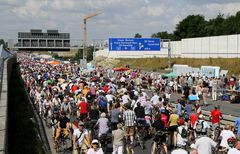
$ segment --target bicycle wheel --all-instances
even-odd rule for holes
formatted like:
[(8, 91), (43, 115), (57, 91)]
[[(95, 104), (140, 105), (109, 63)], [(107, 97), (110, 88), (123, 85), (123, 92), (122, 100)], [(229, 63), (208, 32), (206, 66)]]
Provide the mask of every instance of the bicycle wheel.
[(162, 143), (158, 143), (156, 146), (155, 150), (155, 154), (167, 154), (165, 151), (164, 147)]
[(134, 152), (132, 147), (130, 146), (132, 145), (126, 145), (126, 148), (127, 154), (133, 154)]
[(144, 149), (145, 147), (144, 148), (144, 143), (142, 134), (138, 133), (137, 134), (138, 142), (141, 148)]

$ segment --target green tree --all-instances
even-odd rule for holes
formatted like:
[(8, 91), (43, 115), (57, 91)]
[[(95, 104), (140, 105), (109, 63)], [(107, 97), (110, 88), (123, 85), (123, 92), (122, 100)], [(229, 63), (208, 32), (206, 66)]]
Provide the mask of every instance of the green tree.
[(224, 25), (223, 27), (224, 22), (225, 18), (224, 20), (224, 16), (223, 14), (219, 14), (216, 18), (212, 19), (211, 19), (206, 23), (205, 27), (206, 35), (204, 36), (214, 36), (223, 35), (225, 30), (224, 29)]
[(142, 38), (142, 35), (138, 33), (136, 33), (134, 37), (135, 38)]
[[(87, 62), (91, 62), (89, 61), (93, 60), (93, 58), (94, 46), (91, 46), (87, 47)], [(84, 58), (83, 57), (83, 49), (79, 49), (77, 53), (76, 53), (74, 58), (72, 59), (78, 61), (79, 63), (80, 59)]]
[(168, 39), (172, 39), (171, 40), (173, 39), (173, 34), (171, 33), (169, 33), (166, 31), (162, 32), (160, 32), (152, 34), (151, 37), (154, 38)]
[(176, 40), (179, 40), (183, 38), (188, 38), (201, 37), (206, 35), (205, 28), (206, 23), (207, 23), (204, 17), (200, 15), (190, 15), (177, 24), (176, 29), (174, 32), (174, 33)]

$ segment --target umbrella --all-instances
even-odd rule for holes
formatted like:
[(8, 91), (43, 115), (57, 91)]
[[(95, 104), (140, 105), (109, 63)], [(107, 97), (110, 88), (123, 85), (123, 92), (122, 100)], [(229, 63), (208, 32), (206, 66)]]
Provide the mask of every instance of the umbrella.
[(62, 63), (59, 61), (51, 61), (46, 63), (53, 65), (58, 65)]
[(131, 69), (129, 68), (114, 68), (111, 70), (118, 71), (127, 71)]
[(177, 74), (172, 72), (171, 73), (165, 74), (162, 75), (169, 78), (173, 78), (177, 77)]

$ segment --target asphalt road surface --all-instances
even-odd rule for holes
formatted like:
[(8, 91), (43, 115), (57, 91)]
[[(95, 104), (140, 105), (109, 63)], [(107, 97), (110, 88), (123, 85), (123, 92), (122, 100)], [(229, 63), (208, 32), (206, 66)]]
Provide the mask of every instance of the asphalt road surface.
[[(240, 116), (240, 111), (239, 113), (240, 108), (240, 104), (230, 104), (229, 102), (225, 101), (213, 101), (210, 99), (209, 98), (208, 102), (210, 105), (206, 107), (202, 107), (203, 110), (211, 111), (214, 107), (215, 105), (219, 105), (222, 112), (227, 115)], [(141, 146), (137, 146), (134, 148), (134, 152), (137, 154), (150, 154), (151, 152), (152, 138), (148, 139), (147, 139), (145, 143), (145, 149), (143, 150), (139, 147)], [(49, 141), (51, 149), (53, 154), (56, 153), (53, 147), (54, 145), (53, 138), (51, 137), (52, 131), (50, 128), (48, 128), (45, 126)], [(177, 99), (181, 97), (181, 95), (179, 94), (172, 94), (171, 97), (170, 101), (173, 102), (177, 100)], [(108, 144), (108, 152), (106, 153), (112, 153), (112, 145), (110, 144)], [(70, 154), (73, 152), (70, 150), (65, 151), (66, 154)], [(152, 93), (153, 92), (148, 91), (147, 90), (147, 93), (150, 97)], [(70, 141), (69, 141), (68, 145), (70, 148), (71, 144)], [(202, 104), (202, 101), (201, 102)]]

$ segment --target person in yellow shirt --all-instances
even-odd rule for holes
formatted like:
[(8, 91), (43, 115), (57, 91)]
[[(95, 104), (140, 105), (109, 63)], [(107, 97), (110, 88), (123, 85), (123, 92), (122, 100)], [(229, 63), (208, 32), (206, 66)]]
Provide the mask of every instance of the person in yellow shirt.
[(172, 139), (171, 141), (173, 142), (171, 142), (174, 146), (175, 148), (176, 146), (177, 132), (179, 117), (177, 114), (177, 110), (176, 109), (173, 113), (173, 114), (170, 115), (169, 122), (168, 121), (169, 130), (171, 133), (171, 139)]
[(85, 98), (86, 96), (89, 91), (89, 90), (88, 86), (85, 86), (82, 92), (82, 93), (84, 96)]

